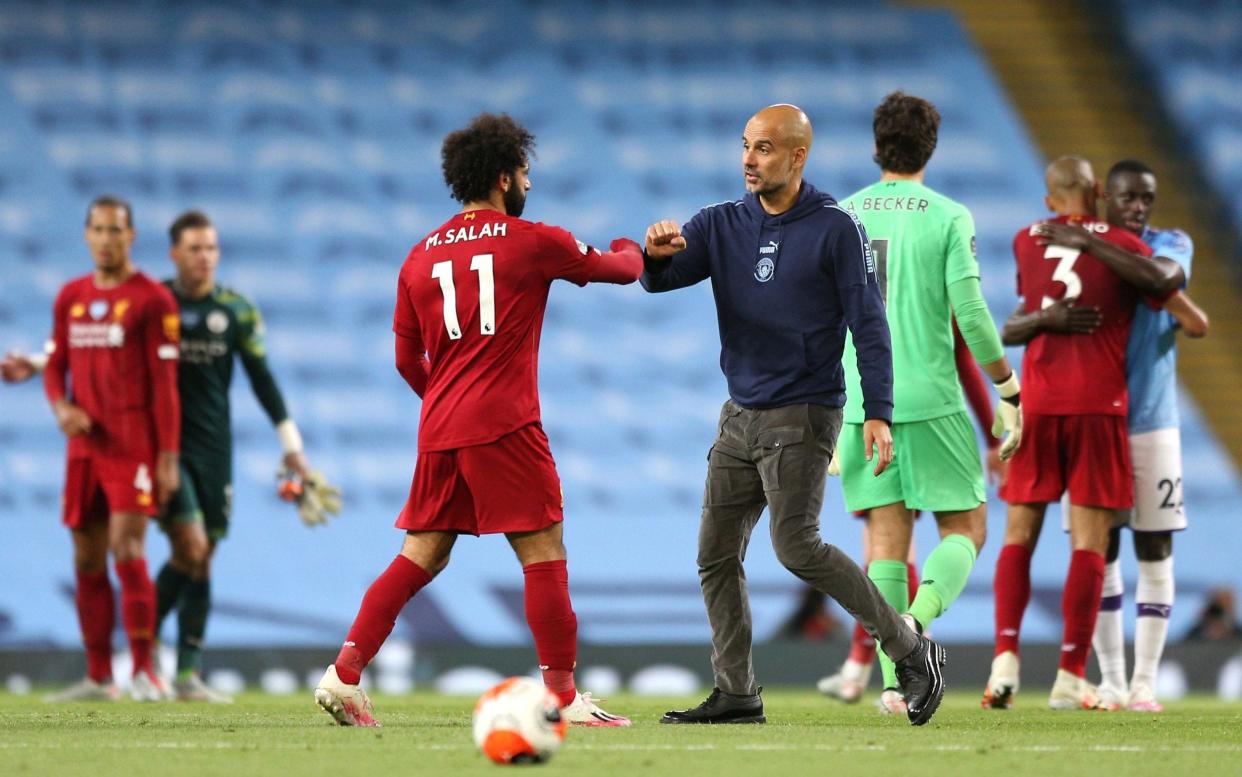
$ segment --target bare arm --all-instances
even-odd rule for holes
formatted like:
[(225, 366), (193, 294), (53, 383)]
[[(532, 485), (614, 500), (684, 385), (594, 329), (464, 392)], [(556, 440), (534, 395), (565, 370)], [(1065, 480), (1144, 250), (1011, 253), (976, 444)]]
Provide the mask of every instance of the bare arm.
[(1208, 315), (1184, 292), (1177, 292), (1165, 303), (1164, 307), (1176, 320), (1179, 326), (1188, 337), (1195, 338), (1202, 338), (1208, 333), (1209, 325)]
[(1053, 332), (1065, 334), (1090, 334), (1098, 328), (1102, 320), (1102, 316), (1098, 308), (1093, 306), (1079, 306), (1063, 300), (1058, 300), (1048, 307), (1038, 311), (1027, 313), (1023, 304), (1018, 305), (1002, 327), (1002, 340), (1007, 347), (1026, 344), (1041, 332)]
[(1184, 270), (1177, 262), (1163, 257), (1147, 257), (1127, 251), (1080, 226), (1053, 222), (1045, 222), (1037, 227), (1038, 232), (1045, 238), (1039, 241), (1041, 245), (1056, 244), (1088, 252), (1100, 260), (1126, 282), (1145, 293), (1158, 298), (1166, 296), (1181, 288), (1186, 282)]

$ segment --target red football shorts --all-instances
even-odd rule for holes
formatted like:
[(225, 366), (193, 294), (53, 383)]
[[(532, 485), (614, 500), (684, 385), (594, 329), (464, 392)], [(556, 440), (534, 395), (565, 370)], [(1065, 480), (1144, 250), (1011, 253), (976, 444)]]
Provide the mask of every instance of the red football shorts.
[(538, 423), (525, 426), (490, 443), (451, 450), (422, 452), (418, 456), (409, 498), (396, 523), (397, 528), (409, 531), (441, 531), (474, 535), (537, 531), (563, 520), (563, 498), (559, 479), (546, 436)]
[(71, 457), (67, 459), (62, 518), (65, 525), (72, 529), (79, 529), (96, 520), (106, 520), (111, 513), (137, 513), (154, 517), (158, 509), (154, 493), (155, 462), (93, 455), (85, 457)]
[(1128, 510), (1133, 504), (1133, 477), (1126, 418), (1121, 415), (1077, 415), (1061, 416), (1026, 414), (1024, 419), (1021, 445), (1009, 463), (1007, 479), (1000, 491), (1001, 498), (1012, 504), (1057, 502), (1067, 489), (1072, 505)]

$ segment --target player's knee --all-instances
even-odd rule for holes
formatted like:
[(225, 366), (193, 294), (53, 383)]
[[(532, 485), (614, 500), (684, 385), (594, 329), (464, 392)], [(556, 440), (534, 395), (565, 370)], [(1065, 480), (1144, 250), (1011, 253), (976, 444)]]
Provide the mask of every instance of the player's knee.
[(977, 554), (981, 552), (986, 542), (987, 536), (987, 532), (986, 521), (975, 526), (972, 526), (965, 536), (973, 543), (976, 553)]
[(1134, 538), (1135, 550), (1138, 560), (1150, 562), (1159, 561), (1169, 558), (1172, 554), (1172, 532), (1143, 532), (1135, 534)]
[(801, 572), (815, 568), (819, 562), (826, 547), (822, 541), (817, 539), (813, 540), (807, 537), (799, 537), (786, 539), (777, 543), (775, 548), (778, 561), (787, 569), (797, 575)]

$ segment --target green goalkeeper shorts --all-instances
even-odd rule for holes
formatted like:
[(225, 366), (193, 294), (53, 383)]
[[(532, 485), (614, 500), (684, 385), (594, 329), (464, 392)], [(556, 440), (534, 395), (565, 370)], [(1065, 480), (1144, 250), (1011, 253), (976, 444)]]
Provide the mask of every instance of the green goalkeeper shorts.
[(844, 426), (838, 443), (842, 482), (847, 510), (855, 512), (894, 503), (903, 503), (910, 509), (934, 512), (955, 512), (973, 509), (986, 500), (982, 463), (974, 429), (965, 411), (931, 420), (893, 424), (892, 431), (894, 446), (894, 459), (880, 476), (874, 476), (875, 460), (867, 461), (864, 456), (862, 424), (851, 423)]
[(209, 539), (215, 543), (228, 535), (232, 499), (231, 468), (227, 458), (223, 464), (183, 457), (180, 464), (180, 488), (170, 501), (161, 517), (160, 523), (166, 534), (174, 525), (199, 522), (204, 524)]

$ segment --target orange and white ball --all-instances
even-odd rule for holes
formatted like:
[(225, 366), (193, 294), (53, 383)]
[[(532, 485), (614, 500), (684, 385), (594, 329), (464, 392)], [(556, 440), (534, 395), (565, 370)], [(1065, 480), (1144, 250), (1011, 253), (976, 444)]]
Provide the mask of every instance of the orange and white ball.
[(498, 764), (545, 763), (559, 749), (566, 735), (567, 723), (561, 716), (558, 700), (540, 681), (527, 677), (511, 677), (485, 692), (476, 703), (473, 715), (473, 732), (475, 743), (487, 757)]

